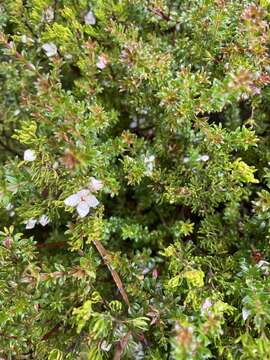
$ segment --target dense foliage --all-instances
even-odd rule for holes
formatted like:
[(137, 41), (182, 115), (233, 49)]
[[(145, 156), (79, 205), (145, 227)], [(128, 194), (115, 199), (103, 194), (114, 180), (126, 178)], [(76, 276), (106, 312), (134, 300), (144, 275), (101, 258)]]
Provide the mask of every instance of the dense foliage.
[(115, 359), (194, 360), (207, 359), (270, 359), (270, 265), (269, 261), (270, 189), (270, 120), (269, 1), (224, 0), (29, 0), (4, 0), (0, 6), (0, 205), (0, 359)]

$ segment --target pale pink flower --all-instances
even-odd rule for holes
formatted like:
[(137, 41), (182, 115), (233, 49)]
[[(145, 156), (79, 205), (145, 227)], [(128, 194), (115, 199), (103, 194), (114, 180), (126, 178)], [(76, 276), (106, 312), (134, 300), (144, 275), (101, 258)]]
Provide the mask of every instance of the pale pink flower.
[(69, 196), (69, 197), (64, 200), (65, 205), (73, 207), (76, 207), (76, 209), (78, 213), (81, 218), (85, 217), (89, 212), (91, 207), (95, 208), (99, 203), (99, 202), (96, 197), (92, 194), (91, 193), (89, 189), (83, 189), (78, 192)]
[(48, 57), (56, 56), (57, 54), (57, 48), (55, 44), (53, 43), (45, 43), (42, 47), (42, 48), (45, 52)]
[(50, 220), (48, 216), (46, 215), (42, 215), (38, 220), (33, 218), (30, 219), (25, 222), (26, 223), (26, 227), (24, 228), (28, 229), (32, 229), (36, 226), (35, 225), (39, 223), (40, 225), (45, 226), (50, 222)]
[(206, 154), (202, 155), (200, 155), (198, 159), (200, 161), (201, 161), (205, 162), (209, 160), (209, 156)]
[(103, 351), (108, 352), (111, 348), (112, 344), (108, 344), (105, 340), (103, 340), (100, 347)]
[(98, 61), (96, 65), (100, 70), (103, 70), (106, 66), (108, 62), (107, 57), (103, 54), (98, 57)]
[(91, 10), (85, 15), (84, 20), (85, 24), (88, 25), (95, 25), (96, 21), (96, 19), (92, 11)]
[(32, 149), (28, 149), (24, 151), (24, 161), (31, 161), (29, 162), (36, 160), (36, 156), (35, 151), (31, 150)]
[(207, 298), (204, 302), (201, 307), (201, 313), (202, 315), (209, 314), (212, 312), (209, 310), (212, 306), (213, 304), (211, 300)]
[(24, 228), (29, 229), (33, 229), (35, 226), (37, 222), (37, 220), (32, 218), (30, 219), (26, 222), (26, 227)]
[(46, 215), (42, 215), (39, 220), (39, 222), (42, 226), (46, 226), (50, 221), (49, 217)]
[(50, 23), (54, 20), (54, 11), (52, 7), (49, 7), (45, 9), (42, 14), (42, 21)]
[(245, 308), (243, 308), (242, 311), (242, 317), (245, 322), (250, 314), (250, 310), (249, 310)]
[(92, 192), (96, 192), (102, 189), (103, 185), (102, 181), (98, 180), (93, 177), (92, 178), (91, 176), (90, 181), (89, 187)]

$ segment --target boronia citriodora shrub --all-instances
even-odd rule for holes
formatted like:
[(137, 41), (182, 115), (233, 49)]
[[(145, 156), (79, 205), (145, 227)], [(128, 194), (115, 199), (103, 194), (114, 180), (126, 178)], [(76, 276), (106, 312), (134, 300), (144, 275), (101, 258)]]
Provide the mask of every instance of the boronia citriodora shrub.
[(0, 114), (0, 162), (0, 359), (47, 359), (134, 360), (270, 359), (270, 249), (270, 120), (269, 1), (221, 0), (3, 0), (0, 5)]

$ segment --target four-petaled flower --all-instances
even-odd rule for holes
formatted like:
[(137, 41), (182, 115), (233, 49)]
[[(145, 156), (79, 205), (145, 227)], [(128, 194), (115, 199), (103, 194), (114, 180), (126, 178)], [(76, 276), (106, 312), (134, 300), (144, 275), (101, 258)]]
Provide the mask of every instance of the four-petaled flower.
[(42, 21), (50, 23), (54, 20), (54, 11), (52, 7), (50, 5), (48, 8), (43, 11), (42, 16)]
[(45, 43), (42, 47), (48, 57), (51, 57), (57, 55), (57, 48), (55, 44), (53, 43)]
[(36, 159), (36, 155), (34, 151), (30, 149), (28, 149), (24, 151), (24, 161), (30, 161), (30, 162), (35, 160)]
[(108, 62), (107, 56), (104, 54), (100, 55), (98, 58), (98, 63), (97, 61), (96, 65), (100, 70), (103, 70), (106, 66)]
[(102, 181), (96, 179), (92, 177), (91, 176), (90, 181), (89, 187), (92, 192), (96, 192), (100, 190), (101, 188), (102, 190), (103, 185)]
[(78, 192), (74, 194), (73, 194), (64, 200), (65, 205), (73, 207), (76, 207), (76, 209), (78, 213), (81, 218), (85, 217), (89, 212), (91, 207), (94, 208), (99, 204), (99, 202), (96, 197), (92, 194), (91, 193), (89, 189), (83, 189)]
[(209, 155), (205, 154), (204, 155), (200, 155), (198, 159), (200, 161), (201, 161), (205, 162), (209, 160)]
[(96, 19), (92, 11), (91, 10), (85, 15), (84, 20), (85, 24), (88, 25), (95, 25), (96, 21)]

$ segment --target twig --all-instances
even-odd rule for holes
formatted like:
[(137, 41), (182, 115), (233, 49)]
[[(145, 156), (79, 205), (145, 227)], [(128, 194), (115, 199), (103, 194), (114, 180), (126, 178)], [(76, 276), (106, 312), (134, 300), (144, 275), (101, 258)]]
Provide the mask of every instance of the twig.
[(67, 243), (64, 241), (58, 241), (60, 242), (44, 243), (40, 243), (36, 245), (38, 249), (39, 248), (53, 249), (57, 248), (57, 249), (65, 247)]
[(123, 299), (127, 305), (129, 307), (130, 307), (130, 303), (127, 294), (125, 290), (121, 279), (117, 272), (112, 268), (108, 261), (108, 254), (106, 250), (100, 242), (101, 241), (95, 240), (93, 242), (97, 250), (101, 256), (104, 262), (108, 268), (118, 289), (119, 289), (120, 293), (121, 294)]
[(83, 341), (86, 336), (88, 336), (89, 335), (85, 332), (81, 332), (75, 339), (68, 347), (66, 351), (66, 354), (75, 353), (77, 348), (78, 348), (78, 347)]
[(7, 335), (2, 332), (0, 332), (0, 337), (4, 337), (8, 339), (17, 339), (17, 336), (13, 336)]
[(169, 4), (168, 13), (169, 18), (170, 16), (173, 4), (173, 0), (171, 0)]
[(61, 322), (60, 322), (57, 324), (48, 332), (42, 337), (42, 340), (46, 340), (52, 336), (55, 332), (57, 332), (61, 325)]
[(171, 21), (172, 20), (170, 16), (171, 15), (167, 15), (160, 9), (154, 8), (150, 8), (149, 6), (148, 10), (158, 16), (167, 21)]
[(128, 343), (128, 340), (131, 334), (131, 331), (129, 331), (124, 337), (121, 341), (119, 341), (116, 348), (116, 352), (115, 352), (113, 360), (120, 360), (123, 353)]

